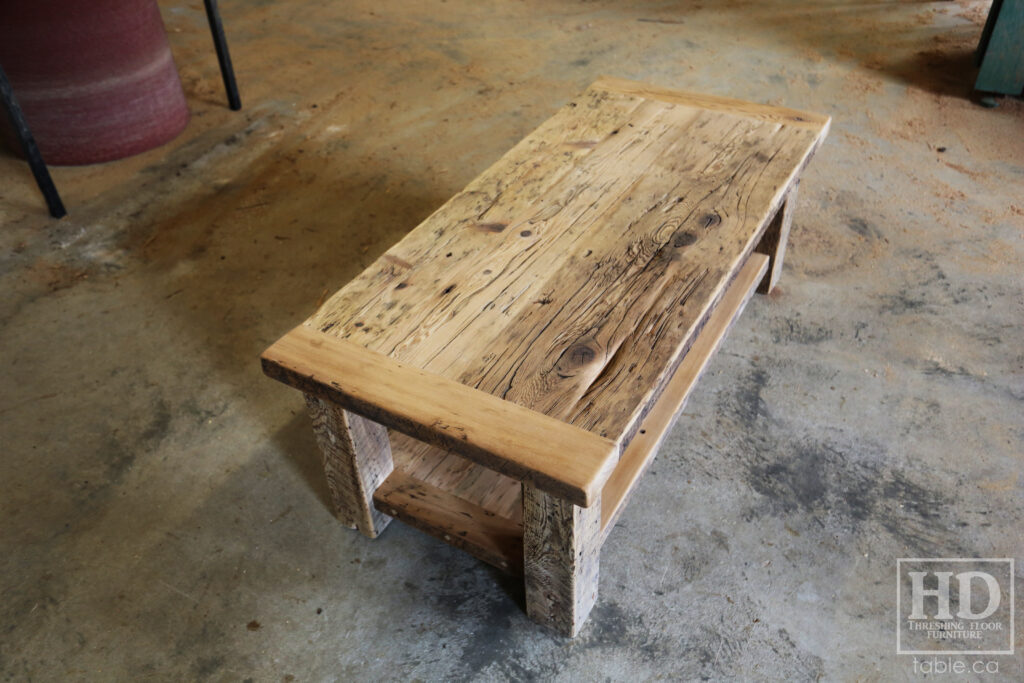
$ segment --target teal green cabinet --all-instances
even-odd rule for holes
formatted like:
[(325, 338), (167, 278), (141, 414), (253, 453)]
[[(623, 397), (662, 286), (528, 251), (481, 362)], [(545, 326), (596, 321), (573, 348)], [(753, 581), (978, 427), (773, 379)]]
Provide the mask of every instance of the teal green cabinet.
[(1024, 90), (1024, 0), (994, 0), (978, 49), (978, 56), (980, 71), (974, 87), (978, 91), (1011, 95), (1021, 95)]

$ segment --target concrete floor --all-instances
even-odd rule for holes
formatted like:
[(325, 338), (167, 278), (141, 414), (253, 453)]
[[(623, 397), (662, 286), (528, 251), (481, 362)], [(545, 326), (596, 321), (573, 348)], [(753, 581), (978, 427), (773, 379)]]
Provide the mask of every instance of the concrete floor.
[[(970, 103), (971, 54), (989, 3), (981, 1), (629, 2), (222, 0), (246, 107), (240, 114), (227, 111), (199, 1), (161, 3), (194, 119), (174, 143), (132, 159), (96, 167), (53, 169), (72, 215), (58, 222), (47, 219), (25, 164), (0, 155), (0, 359), (0, 483), (0, 670), (3, 680), (649, 679), (913, 680), (909, 658), (895, 655), (895, 557), (1017, 557), (1017, 596), (1024, 557), (1024, 105), (1015, 99), (992, 111)], [(258, 353), (601, 73), (830, 113), (834, 131), (804, 177), (780, 293), (749, 304), (601, 555), (600, 599), (582, 635), (572, 642), (535, 628), (522, 612), (522, 588), (474, 559), (396, 522), (375, 542), (339, 526), (330, 515), (311, 431), (298, 394), (260, 375)], [(1002, 680), (1021, 680), (1020, 655), (1000, 658)]]

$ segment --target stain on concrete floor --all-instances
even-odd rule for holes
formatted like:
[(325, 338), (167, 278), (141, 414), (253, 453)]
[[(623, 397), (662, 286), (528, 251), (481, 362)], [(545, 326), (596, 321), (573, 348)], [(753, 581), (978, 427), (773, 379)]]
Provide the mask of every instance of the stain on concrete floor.
[[(235, 680), (757, 679), (896, 680), (913, 677), (893, 644), (895, 557), (918, 556), (1024, 557), (1024, 447), (1024, 103), (1010, 99), (993, 111), (971, 103), (972, 55), (988, 2), (468, 2), (221, 2), (246, 106), (240, 114), (226, 109), (200, 3), (160, 2), (194, 119), (178, 141), (131, 159), (95, 167), (53, 169), (71, 217), (51, 222), (22, 162), (0, 155), (0, 355), (5, 365), (0, 392), (4, 455), (0, 463), (0, 673), (4, 680), (100, 679)], [(521, 610), (522, 588), (473, 559), (398, 523), (373, 542), (337, 525), (329, 513), (312, 437), (298, 395), (260, 375), (257, 354), (601, 73), (829, 113), (834, 131), (804, 177), (780, 292), (750, 303), (603, 550), (599, 602), (581, 636), (570, 642), (536, 629)], [(1021, 679), (1021, 659), (1002, 658), (1004, 681)]]

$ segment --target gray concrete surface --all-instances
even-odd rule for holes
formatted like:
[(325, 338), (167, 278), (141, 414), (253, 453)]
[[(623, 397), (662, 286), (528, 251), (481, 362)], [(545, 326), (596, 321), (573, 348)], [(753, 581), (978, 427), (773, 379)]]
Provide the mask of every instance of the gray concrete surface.
[[(971, 58), (988, 2), (628, 2), (222, 1), (246, 109), (227, 112), (199, 2), (161, 2), (194, 118), (183, 136), (164, 148), (113, 164), (53, 171), (72, 215), (59, 223), (48, 219), (24, 164), (0, 155), (0, 443), (0, 677), (4, 680), (487, 680), (514, 679), (917, 680), (909, 658), (894, 653), (896, 557), (1024, 557), (1021, 465), (1024, 460), (1024, 105), (1015, 100), (989, 111), (970, 103)], [(598, 604), (580, 638), (570, 642), (535, 628), (522, 611), (521, 588), (482, 564), (397, 522), (376, 542), (342, 528), (330, 517), (311, 433), (298, 395), (259, 374), (258, 353), (600, 73), (831, 113), (834, 133), (805, 175), (780, 292), (750, 303), (603, 551)], [(1020, 654), (998, 657), (1001, 681), (1022, 679)]]

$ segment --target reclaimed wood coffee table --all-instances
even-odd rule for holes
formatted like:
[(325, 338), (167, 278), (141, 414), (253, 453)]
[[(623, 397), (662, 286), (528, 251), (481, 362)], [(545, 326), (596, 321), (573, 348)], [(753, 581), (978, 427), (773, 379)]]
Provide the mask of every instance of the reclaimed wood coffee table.
[(527, 614), (565, 634), (576, 635), (597, 597), (599, 550), (702, 371), (754, 289), (767, 293), (779, 277), (799, 175), (828, 131), (827, 116), (603, 78), (553, 116), (325, 303), (313, 316), (272, 345), (262, 356), (264, 373), (304, 392), (312, 416), (336, 513), (343, 522), (373, 538), (395, 517), (525, 579)]

